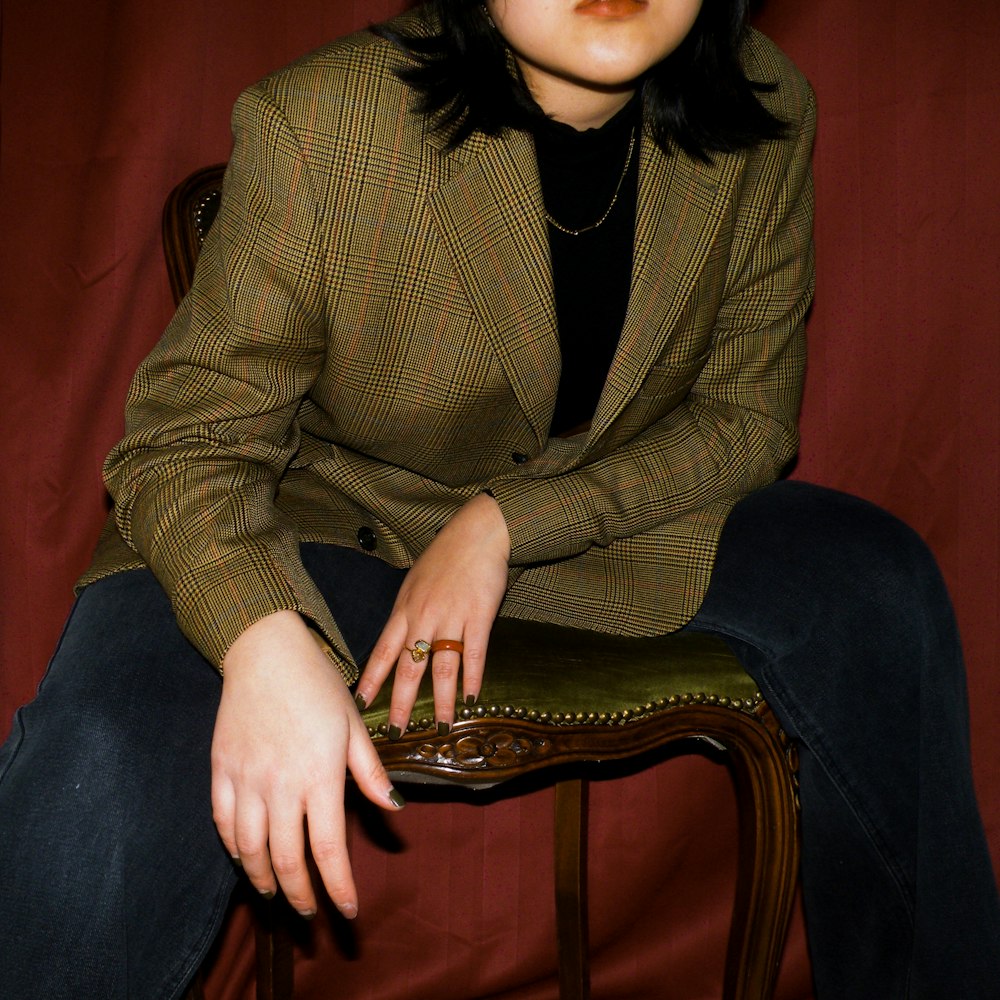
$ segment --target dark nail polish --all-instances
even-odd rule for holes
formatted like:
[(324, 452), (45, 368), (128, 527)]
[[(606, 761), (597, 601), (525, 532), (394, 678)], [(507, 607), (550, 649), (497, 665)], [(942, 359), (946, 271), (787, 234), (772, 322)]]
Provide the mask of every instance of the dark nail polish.
[(367, 703), (365, 698), (359, 692), (355, 697), (355, 701), (359, 711), (365, 711), (367, 707)]
[(260, 895), (266, 900), (272, 900), (275, 896), (275, 890), (265, 890), (260, 892)]
[(437, 735), (442, 737), (448, 735), (452, 727), (446, 722), (440, 721), (437, 724)]
[(473, 694), (468, 694), (465, 699), (465, 703), (467, 706), (471, 706), (475, 705), (477, 700), (477, 696)]
[(231, 860), (236, 867), (242, 869), (243, 865), (241, 858), (238, 856), (232, 856)]
[(314, 919), (316, 915), (316, 910), (308, 910), (306, 911), (298, 911), (301, 918), (307, 921), (310, 921)]
[(389, 793), (388, 797), (391, 803), (398, 809), (403, 808), (406, 804), (405, 799), (397, 789), (392, 788)]
[(389, 727), (388, 732), (388, 737), (390, 741), (396, 741), (400, 739), (402, 734), (400, 727), (394, 725)]

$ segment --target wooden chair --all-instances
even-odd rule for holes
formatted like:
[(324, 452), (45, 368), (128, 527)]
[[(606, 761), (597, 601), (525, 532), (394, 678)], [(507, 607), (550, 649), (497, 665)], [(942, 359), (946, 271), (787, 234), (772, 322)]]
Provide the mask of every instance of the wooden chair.
[[(479, 705), (459, 708), (455, 726), (447, 736), (437, 735), (430, 691), (423, 691), (408, 729), (397, 742), (387, 739), (387, 703), (381, 698), (365, 713), (369, 731), (394, 782), (421, 781), (480, 787), (551, 768), (555, 787), (555, 895), (561, 1000), (585, 1000), (589, 995), (586, 883), (587, 782), (575, 771), (567, 777), (565, 765), (633, 758), (684, 740), (693, 752), (709, 744), (722, 751), (733, 778), (738, 801), (740, 838), (737, 884), (726, 962), (724, 993), (726, 1000), (757, 1000), (771, 996), (793, 901), (798, 865), (798, 816), (795, 754), (754, 684), (722, 640), (690, 631), (639, 640), (533, 622), (499, 619), (494, 627)], [(163, 237), (172, 290), (178, 302), (190, 285), (197, 255), (219, 203), (223, 165), (197, 171), (172, 191), (164, 210)], [(292, 996), (291, 940), (272, 906), (256, 926), (258, 1000), (285, 1000)]]

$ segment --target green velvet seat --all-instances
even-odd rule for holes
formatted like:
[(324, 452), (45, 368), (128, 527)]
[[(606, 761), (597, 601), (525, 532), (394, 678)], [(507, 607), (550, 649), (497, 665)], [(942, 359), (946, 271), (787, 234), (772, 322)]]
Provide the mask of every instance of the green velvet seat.
[[(500, 619), (494, 627), (484, 684), (478, 704), (473, 708), (457, 705), (456, 716), (462, 724), (490, 719), (509, 719), (512, 726), (524, 722), (550, 726), (615, 726), (681, 705), (712, 705), (751, 713), (762, 699), (754, 681), (740, 668), (726, 646), (716, 638), (693, 632), (649, 638), (627, 638), (536, 622)], [(407, 737), (419, 736), (435, 728), (431, 690), (425, 685), (415, 706)], [(373, 737), (386, 737), (388, 700), (383, 693), (363, 715)], [(502, 764), (461, 764), (463, 773), (480, 775), (484, 781), (504, 780), (507, 767), (526, 765), (505, 759)]]
[[(698, 752), (708, 743), (721, 753), (732, 774), (739, 808), (740, 839), (737, 884), (726, 964), (724, 997), (730, 1000), (771, 997), (793, 900), (798, 868), (798, 822), (795, 755), (754, 683), (721, 640), (691, 632), (638, 639), (503, 618), (496, 623), (490, 644), (483, 688), (478, 705), (456, 707), (456, 724), (448, 735), (437, 734), (429, 683), (422, 690), (407, 731), (396, 742), (387, 739), (387, 696), (380, 697), (364, 715), (383, 762), (396, 782), (416, 781), (482, 787), (549, 769), (555, 788), (555, 893), (561, 1000), (582, 1000), (589, 995), (586, 902), (586, 779), (575, 765), (600, 767), (600, 762), (636, 758), (672, 744)], [(176, 187), (164, 212), (164, 242), (172, 288), (178, 301), (190, 284), (197, 253), (217, 207), (223, 168), (217, 165), (198, 172)], [(258, 1000), (293, 996), (292, 944), (277, 907), (264, 909), (256, 928)]]

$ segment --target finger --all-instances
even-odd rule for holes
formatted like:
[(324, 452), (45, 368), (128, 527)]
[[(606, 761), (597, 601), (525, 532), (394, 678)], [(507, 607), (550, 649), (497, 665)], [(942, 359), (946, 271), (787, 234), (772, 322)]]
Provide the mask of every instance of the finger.
[(355, 689), (356, 702), (361, 710), (372, 704), (385, 681), (394, 668), (406, 641), (407, 623), (403, 616), (393, 614), (388, 620), (369, 657)]
[(269, 849), (271, 866), (289, 904), (302, 916), (309, 920), (316, 915), (317, 905), (307, 866), (305, 855), (304, 811), (302, 806), (294, 800), (286, 800), (278, 804), (273, 804), (269, 816)]
[(397, 739), (406, 730), (424, 673), (429, 663), (427, 654), (414, 658), (412, 651), (418, 648), (415, 644), (419, 640), (413, 639), (402, 652), (397, 660), (388, 715), (389, 739)]
[(466, 705), (473, 705), (478, 701), (482, 687), (486, 660), (486, 656), (492, 621), (482, 624), (471, 622), (467, 624), (463, 639), (464, 645), (462, 656), (462, 699)]
[(431, 668), (433, 683), (434, 711), (438, 734), (445, 735), (449, 732), (454, 720), (454, 713), (460, 667), (462, 658), (459, 652), (451, 650), (442, 650), (433, 654)]
[(262, 799), (251, 793), (245, 793), (236, 796), (234, 831), (237, 852), (247, 876), (258, 891), (268, 897), (273, 896), (278, 888), (272, 869), (267, 845), (268, 827), (267, 809)]
[(310, 849), (327, 894), (342, 915), (348, 919), (353, 919), (358, 913), (358, 898), (346, 844), (346, 826), (343, 802), (343, 787), (339, 782), (316, 787), (307, 804), (308, 830)]
[(223, 773), (213, 771), (211, 789), (212, 810), (214, 823), (225, 848), (235, 863), (242, 866), (236, 843), (235, 830), (235, 791), (230, 780)]
[(347, 767), (351, 773), (357, 786), (369, 800), (383, 808), (398, 810), (405, 806), (405, 799), (393, 786), (367, 731), (359, 717), (356, 726), (352, 725), (348, 748)]
[[(310, 848), (329, 897), (346, 918), (351, 919), (358, 913), (358, 898), (346, 843), (346, 827), (344, 811), (344, 782), (335, 778), (317, 787), (308, 804), (308, 825)], [(404, 807), (405, 801), (393, 787), (360, 717), (352, 726), (349, 740), (347, 765), (358, 786), (369, 799), (381, 807), (397, 810)]]

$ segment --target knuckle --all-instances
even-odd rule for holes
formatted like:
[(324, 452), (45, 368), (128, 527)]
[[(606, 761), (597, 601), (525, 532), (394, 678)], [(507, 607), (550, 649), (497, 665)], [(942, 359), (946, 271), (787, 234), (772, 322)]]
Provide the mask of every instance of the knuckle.
[(369, 657), (369, 665), (373, 670), (378, 666), (386, 662), (391, 663), (393, 656), (392, 649), (389, 643), (386, 639), (380, 638), (376, 643)]
[(271, 854), (271, 864), (274, 871), (280, 880), (293, 879), (300, 875), (304, 869), (304, 861), (302, 857), (293, 853), (281, 852)]
[(232, 826), (232, 810), (219, 803), (213, 802), (212, 807), (212, 818), (214, 823), (221, 833), (226, 828)]
[(344, 847), (335, 838), (320, 838), (311, 840), (311, 848), (313, 856), (318, 865), (325, 866), (339, 862), (345, 855)]
[(414, 682), (419, 682), (423, 675), (424, 669), (423, 664), (414, 662), (408, 654), (400, 662), (397, 666), (397, 676), (401, 678), (405, 681)]
[(485, 659), (486, 651), (486, 646), (484, 643), (475, 641), (467, 641), (463, 653), (463, 658), (466, 663), (470, 662), (480, 663)]
[(242, 856), (253, 858), (261, 857), (266, 854), (266, 844), (260, 837), (254, 834), (248, 834), (237, 828), (235, 831), (235, 838), (236, 844)]
[(362, 770), (360, 775), (355, 774), (356, 780), (374, 788), (389, 784), (388, 777), (383, 766), (377, 756), (374, 760), (370, 760)]
[(458, 656), (454, 653), (437, 653), (433, 659), (431, 669), (432, 676), (435, 680), (440, 679), (449, 679), (457, 674), (458, 664)]

